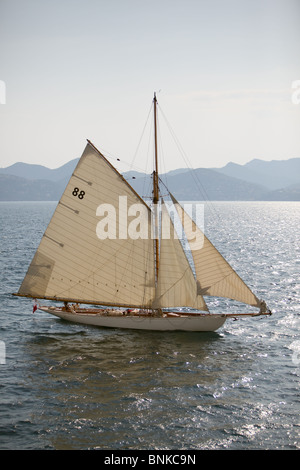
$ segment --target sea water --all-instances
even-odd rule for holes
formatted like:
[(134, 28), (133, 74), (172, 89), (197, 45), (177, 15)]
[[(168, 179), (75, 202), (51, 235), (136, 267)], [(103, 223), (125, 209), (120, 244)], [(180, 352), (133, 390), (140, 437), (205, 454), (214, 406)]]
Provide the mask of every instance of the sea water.
[[(236, 321), (229, 319), (217, 333), (153, 332), (99, 328), (68, 323), (42, 312), (32, 313), (32, 301), (10, 295), (17, 291), (56, 205), (51, 202), (2, 202), (0, 206), (1, 225), (0, 292), (1, 297), (0, 322), (0, 449), (113, 449), (117, 450), (288, 449), (300, 449), (299, 396), (300, 362), (300, 279), (299, 202), (217, 202), (205, 208), (205, 230), (210, 239), (259, 297), (264, 298), (274, 314), (270, 317), (247, 318)], [(213, 311), (239, 311), (239, 306), (229, 300), (211, 299), (208, 304)]]

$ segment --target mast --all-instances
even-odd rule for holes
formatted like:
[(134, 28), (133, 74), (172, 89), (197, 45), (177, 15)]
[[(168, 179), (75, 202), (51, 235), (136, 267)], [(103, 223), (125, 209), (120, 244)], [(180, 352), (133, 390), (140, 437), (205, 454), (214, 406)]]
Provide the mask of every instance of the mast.
[(159, 260), (159, 250), (158, 227), (159, 226), (158, 219), (159, 212), (158, 211), (159, 193), (158, 176), (158, 162), (157, 139), (157, 104), (156, 93), (154, 93), (154, 97), (153, 101), (154, 105), (154, 128), (155, 162), (155, 169), (153, 172), (153, 202), (154, 206), (155, 224), (155, 261), (156, 275), (156, 279), (158, 278)]

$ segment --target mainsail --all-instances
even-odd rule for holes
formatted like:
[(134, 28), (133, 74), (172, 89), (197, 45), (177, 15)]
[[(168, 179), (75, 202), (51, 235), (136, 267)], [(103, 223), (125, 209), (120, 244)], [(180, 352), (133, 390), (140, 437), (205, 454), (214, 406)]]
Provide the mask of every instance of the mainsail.
[(191, 252), (193, 258), (196, 274), (199, 295), (213, 296), (230, 298), (256, 307), (260, 307), (260, 302), (250, 289), (238, 275), (209, 240), (177, 201), (173, 195), (171, 195), (172, 200), (180, 218), (185, 233), (188, 240), (195, 240)]
[[(33, 259), (19, 291), (19, 295), (41, 298), (96, 304), (139, 307), (151, 307), (155, 294), (154, 261), (153, 241), (151, 237), (151, 211), (126, 181), (94, 146), (88, 141), (82, 156), (60, 200)], [(126, 236), (126, 228), (127, 218), (118, 210), (121, 197), (126, 196), (128, 207), (138, 203), (144, 205), (149, 222), (147, 237), (135, 239)], [(100, 220), (99, 206), (108, 202), (106, 221), (107, 228), (116, 226), (119, 233), (112, 232), (104, 239), (98, 239), (97, 230)]]

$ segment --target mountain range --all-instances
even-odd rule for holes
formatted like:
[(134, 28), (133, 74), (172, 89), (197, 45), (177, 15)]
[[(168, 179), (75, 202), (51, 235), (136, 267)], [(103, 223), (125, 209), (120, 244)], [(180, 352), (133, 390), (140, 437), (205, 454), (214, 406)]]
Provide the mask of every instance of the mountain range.
[[(255, 159), (243, 165), (230, 162), (225, 167), (218, 168), (179, 169), (160, 176), (161, 180), (166, 183), (169, 189), (177, 199), (183, 201), (196, 200), (269, 201), (300, 201), (300, 158), (292, 158), (287, 160), (280, 160), (267, 161)], [(0, 168), (0, 201), (40, 201), (59, 200), (62, 193), (78, 161), (75, 159), (56, 169), (50, 169), (40, 165), (17, 163), (5, 168)], [(151, 175), (135, 172), (127, 172), (122, 175), (142, 197), (151, 183)]]

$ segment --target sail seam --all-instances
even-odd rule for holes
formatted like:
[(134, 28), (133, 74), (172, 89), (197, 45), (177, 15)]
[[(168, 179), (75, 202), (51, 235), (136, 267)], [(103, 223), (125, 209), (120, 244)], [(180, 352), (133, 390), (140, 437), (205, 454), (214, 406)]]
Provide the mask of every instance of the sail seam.
[(90, 186), (92, 186), (93, 183), (90, 181), (88, 181), (83, 178), (79, 176), (74, 173), (73, 174), (72, 176), (77, 178), (86, 183)]
[(79, 214), (79, 211), (74, 209), (69, 206), (65, 204), (60, 201), (59, 200), (59, 204), (67, 208), (77, 214)]
[(44, 237), (52, 241), (62, 247), (64, 247), (64, 244), (60, 242), (59, 242), (56, 240), (52, 238), (45, 234), (44, 233)]

